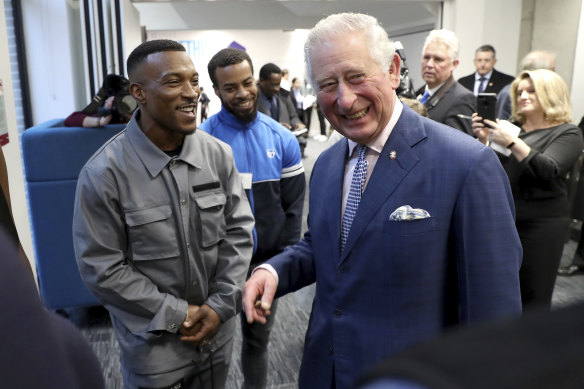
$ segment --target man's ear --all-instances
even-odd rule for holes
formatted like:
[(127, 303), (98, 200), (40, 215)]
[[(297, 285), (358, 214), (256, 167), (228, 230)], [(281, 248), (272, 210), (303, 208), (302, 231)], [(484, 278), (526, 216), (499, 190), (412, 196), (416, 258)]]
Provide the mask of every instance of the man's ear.
[(459, 64), (459, 59), (456, 59), (452, 62), (453, 66), (453, 70), (455, 70)]
[(137, 83), (132, 83), (129, 88), (129, 92), (140, 105), (144, 105), (146, 101), (146, 94), (141, 84)]
[(394, 90), (398, 88), (400, 84), (400, 72), (401, 60), (398, 54), (396, 52), (390, 64), (389, 71), (388, 73), (392, 88)]
[(217, 97), (221, 98), (221, 96), (218, 88), (214, 85), (213, 86), (214, 92)]

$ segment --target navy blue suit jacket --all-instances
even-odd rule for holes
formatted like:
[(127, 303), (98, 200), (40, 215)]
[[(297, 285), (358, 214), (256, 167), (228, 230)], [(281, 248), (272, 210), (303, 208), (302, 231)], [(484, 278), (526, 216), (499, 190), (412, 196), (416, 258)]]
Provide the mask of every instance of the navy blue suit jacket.
[[(333, 373), (337, 389), (352, 387), (358, 376), (386, 357), (403, 349), (408, 345), (435, 337), (447, 326), (480, 321), (518, 314), (521, 310), (518, 274), (522, 252), (514, 221), (514, 206), (507, 176), (494, 152), (469, 136), (416, 114), (406, 106), (384, 147), (364, 192), (350, 231), (345, 250), (340, 253), (340, 234), (343, 179), (348, 150), (347, 140), (343, 139), (321, 154), (314, 166), (310, 182), (309, 228), (302, 240), (269, 261), (279, 275), (278, 296), (316, 282), (316, 292), (306, 337), (299, 382), (301, 388), (330, 388)], [(402, 205), (425, 209), (432, 217), (414, 221), (390, 221), (389, 214)]]
[[(498, 71), (493, 68), (493, 72), (483, 92), (486, 93), (499, 93), (502, 88), (514, 81), (515, 77)], [(458, 79), (459, 83), (469, 90), (474, 93), (475, 81), (476, 72)]]

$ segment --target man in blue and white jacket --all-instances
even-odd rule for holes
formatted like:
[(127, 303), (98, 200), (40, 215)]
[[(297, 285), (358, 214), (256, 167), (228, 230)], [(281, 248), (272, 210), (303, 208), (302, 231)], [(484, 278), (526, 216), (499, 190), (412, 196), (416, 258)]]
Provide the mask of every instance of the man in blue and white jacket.
[[(236, 166), (239, 172), (255, 217), (254, 250), (250, 270), (299, 240), (302, 226), (302, 214), (306, 182), (299, 145), (295, 137), (287, 128), (257, 110), (258, 90), (253, 74), (253, 64), (248, 54), (241, 50), (228, 48), (220, 51), (209, 62), (208, 69), (215, 93), (222, 102), (222, 110), (201, 124), (202, 130), (229, 144), (232, 148)], [(262, 388), (266, 387), (268, 360), (267, 347), (276, 309), (274, 303), (271, 308), (271, 315), (266, 326), (258, 323), (248, 324), (244, 312), (241, 316), (243, 341), (242, 348), (242, 369), (244, 377), (244, 388)]]

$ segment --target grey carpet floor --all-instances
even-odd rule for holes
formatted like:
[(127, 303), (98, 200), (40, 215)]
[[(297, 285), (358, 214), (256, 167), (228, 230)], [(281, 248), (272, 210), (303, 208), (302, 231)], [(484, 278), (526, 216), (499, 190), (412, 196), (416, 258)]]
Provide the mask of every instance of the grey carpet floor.
[[(313, 285), (281, 298), (279, 308), (273, 330), (269, 350), (269, 360), (268, 389), (289, 389), (297, 387), (297, 378), (302, 354), (304, 337), (314, 294), (314, 286)], [(118, 345), (107, 312), (101, 307), (80, 308), (67, 311), (68, 316), (83, 332), (100, 360), (108, 389), (122, 389)], [(553, 306), (556, 308), (584, 300), (584, 273), (570, 277), (558, 277), (553, 298)], [(232, 362), (230, 368), (226, 388), (235, 389), (241, 387), (242, 375), (240, 367), (241, 333), (237, 325)], [(312, 165), (318, 155), (325, 147), (325, 143), (309, 140), (304, 159), (307, 180), (310, 175)], [(577, 243), (571, 239), (565, 246), (562, 264), (567, 264), (572, 257)]]

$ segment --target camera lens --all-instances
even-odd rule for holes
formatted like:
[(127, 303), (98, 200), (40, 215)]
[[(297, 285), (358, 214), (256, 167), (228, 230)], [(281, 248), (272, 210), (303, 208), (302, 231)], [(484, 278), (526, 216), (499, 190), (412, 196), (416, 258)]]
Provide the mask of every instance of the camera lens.
[(137, 105), (136, 101), (132, 96), (128, 94), (123, 95), (119, 94), (121, 95), (116, 96), (116, 104), (115, 104), (117, 112), (122, 115), (128, 115), (132, 113), (136, 109)]

